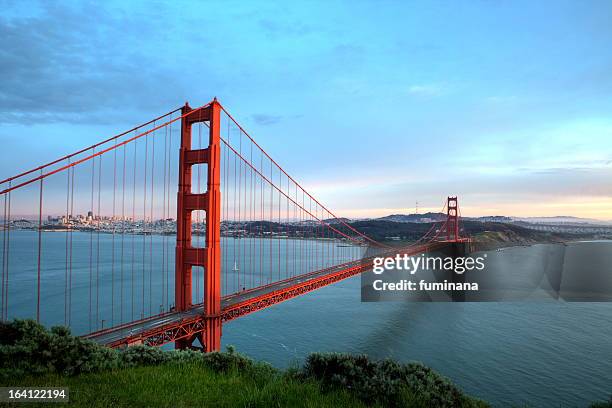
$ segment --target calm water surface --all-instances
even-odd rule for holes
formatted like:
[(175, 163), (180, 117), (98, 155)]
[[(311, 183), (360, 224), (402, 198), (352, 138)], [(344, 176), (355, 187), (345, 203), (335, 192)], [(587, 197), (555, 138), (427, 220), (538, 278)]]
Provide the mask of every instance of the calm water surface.
[[(375, 358), (389, 357), (402, 361), (421, 361), (447, 376), (469, 393), (499, 406), (527, 404), (538, 407), (582, 407), (595, 400), (608, 398), (612, 391), (612, 303), (521, 302), (483, 303), (410, 303), (396, 302), (362, 303), (360, 299), (360, 278), (355, 277), (247, 316), (224, 325), (223, 345), (235, 345), (238, 350), (256, 359), (267, 360), (279, 368), (301, 362), (310, 352), (325, 351), (365, 353)], [(35, 270), (31, 257), (32, 247), (18, 248), (32, 238), (24, 231), (21, 244), (13, 243), (11, 310), (21, 315), (32, 315), (32, 297), (34, 293), (31, 279)], [(60, 323), (64, 320), (64, 291), (65, 255), (59, 233), (52, 233), (57, 237), (56, 249), (46, 254), (44, 259), (51, 272), (46, 271), (44, 321)], [(73, 263), (74, 290), (72, 302), (73, 314), (88, 307), (88, 256)], [(568, 247), (573, 251), (601, 252), (604, 259), (612, 255), (612, 243), (581, 243), (582, 247)], [(153, 291), (162, 296), (161, 257), (153, 266)], [(89, 250), (89, 237), (83, 233), (75, 246), (85, 255)], [(72, 318), (76, 332), (87, 330), (87, 323)], [(154, 245), (174, 248), (158, 236), (153, 241)], [(130, 301), (124, 298), (124, 314), (129, 315)], [(595, 268), (610, 268), (611, 263), (605, 261)], [(532, 248), (519, 248), (513, 251), (536, 251)], [(226, 249), (232, 246), (232, 240), (225, 240)], [(510, 251), (506, 256), (515, 258), (518, 253)], [(570, 267), (580, 267), (574, 260)]]

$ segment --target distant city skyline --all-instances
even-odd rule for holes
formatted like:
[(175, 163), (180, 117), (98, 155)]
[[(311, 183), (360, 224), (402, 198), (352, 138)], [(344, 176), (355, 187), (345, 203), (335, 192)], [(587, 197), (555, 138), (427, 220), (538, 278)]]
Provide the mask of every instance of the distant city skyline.
[(201, 105), (216, 96), (265, 149), (304, 187), (339, 216), (364, 219), (414, 211), (414, 202), (419, 200), (419, 212), (440, 211), (446, 195), (458, 195), (463, 216), (570, 216), (612, 221), (612, 49), (611, 2), (593, 0), (585, 2), (560, 1), (466, 2), (454, 3), (432, 2), (251, 2), (206, 4), (161, 2), (153, 8), (147, 3), (109, 1), (103, 4), (80, 2), (5, 3), (0, 18), (0, 73), (0, 142), (3, 146), (0, 179), (94, 143), (183, 104)]

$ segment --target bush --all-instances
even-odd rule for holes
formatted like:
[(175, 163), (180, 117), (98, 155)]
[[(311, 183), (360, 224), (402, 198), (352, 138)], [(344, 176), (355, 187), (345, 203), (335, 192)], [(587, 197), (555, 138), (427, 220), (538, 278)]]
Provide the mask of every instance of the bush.
[(226, 372), (234, 370), (247, 370), (252, 368), (254, 364), (252, 360), (233, 351), (234, 350), (229, 348), (227, 352), (212, 352), (204, 354), (203, 360), (206, 366), (217, 372)]
[[(257, 386), (263, 386), (279, 372), (267, 363), (258, 363), (236, 352), (230, 345), (225, 352), (214, 352), (205, 354), (191, 350), (166, 351), (146, 346), (135, 346), (120, 350), (114, 350), (70, 334), (68, 329), (56, 326), (50, 330), (31, 320), (15, 320), (8, 323), (0, 323), (0, 378), (4, 383), (8, 378), (49, 373), (71, 375), (117, 368), (157, 365), (169, 363), (199, 363), (215, 372), (227, 373), (236, 372), (251, 378)], [(418, 363), (400, 364), (390, 360), (374, 361), (363, 355), (331, 354), (314, 353), (308, 357), (304, 366), (288, 370), (285, 375), (289, 381), (316, 380), (324, 391), (347, 390), (368, 405), (426, 407), (475, 407), (488, 405), (465, 395), (452, 383), (429, 368)], [(608, 408), (611, 404), (603, 403), (592, 408)]]
[(146, 366), (151, 365), (157, 365), (165, 363), (169, 361), (169, 353), (165, 352), (159, 348), (155, 348), (142, 345), (137, 345), (124, 349), (120, 354), (121, 366), (126, 367)]
[(62, 374), (70, 375), (117, 367), (118, 355), (116, 351), (98, 345), (93, 342), (71, 335), (68, 329), (61, 327), (54, 327), (49, 331), (39, 324), (31, 320), (15, 320), (8, 323), (0, 323), (0, 378), (4, 379), (15, 376), (22, 376), (26, 374), (36, 375), (48, 372), (56, 372)]
[(277, 375), (278, 371), (267, 362), (255, 362), (249, 358), (236, 352), (233, 346), (228, 346), (225, 352), (213, 352), (202, 355), (203, 361), (206, 366), (216, 372), (240, 372), (249, 375), (258, 382), (265, 382), (271, 377)]
[(216, 352), (205, 354), (192, 350), (183, 350), (163, 351), (162, 349), (140, 345), (120, 350), (114, 350), (79, 337), (72, 336), (69, 329), (62, 327), (54, 327), (49, 331), (33, 320), (15, 320), (11, 322), (0, 323), (0, 379), (5, 380), (11, 377), (21, 377), (25, 375), (40, 375), (46, 373), (56, 373), (66, 375), (72, 375), (115, 368), (123, 368), (174, 363), (178, 364), (200, 362), (217, 372), (226, 372), (234, 370), (249, 372), (254, 375), (265, 376), (273, 375), (277, 371), (266, 363), (256, 363), (246, 357), (235, 352), (233, 347), (229, 346), (226, 353)]
[(168, 358), (168, 362), (172, 363), (181, 364), (188, 364), (192, 363), (201, 362), (203, 357), (202, 352), (189, 349), (184, 350), (173, 350), (164, 352)]
[(464, 407), (486, 405), (465, 395), (454, 384), (431, 369), (419, 363), (400, 364), (390, 360), (372, 361), (365, 355), (352, 355), (332, 353), (325, 354), (313, 353), (307, 359), (302, 373), (303, 377), (319, 380), (324, 389), (340, 388), (349, 390), (367, 404), (379, 404), (385, 406), (406, 406), (409, 401), (409, 406)]

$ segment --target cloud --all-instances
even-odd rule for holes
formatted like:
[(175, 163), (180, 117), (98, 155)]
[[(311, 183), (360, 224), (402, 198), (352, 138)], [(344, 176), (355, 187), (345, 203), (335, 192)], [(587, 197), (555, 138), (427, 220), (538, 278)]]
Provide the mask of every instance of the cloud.
[(176, 101), (169, 96), (181, 88), (171, 70), (157, 61), (143, 49), (141, 40), (146, 37), (157, 41), (154, 26), (157, 22), (143, 19), (136, 20), (127, 13), (102, 9), (92, 3), (73, 8), (57, 3), (43, 3), (39, 14), (35, 16), (0, 17), (0, 119), (3, 123), (61, 122), (81, 123), (100, 119), (101, 113), (108, 115), (106, 121), (111, 122), (125, 110), (144, 110), (155, 111)]
[(438, 96), (446, 92), (446, 88), (438, 84), (416, 84), (418, 85), (413, 85), (408, 88), (408, 93), (413, 95), (426, 96)]
[(264, 114), (256, 114), (252, 115), (252, 117), (255, 122), (260, 125), (266, 126), (275, 124), (281, 121), (284, 118), (281, 116), (272, 115)]
[(312, 28), (300, 21), (292, 21), (292, 22), (281, 20), (274, 20), (265, 18), (259, 20), (258, 23), (260, 27), (269, 37), (274, 38), (289, 36), (299, 37), (308, 34), (312, 32)]
[(518, 101), (518, 97), (513, 95), (509, 95), (505, 96), (501, 95), (493, 95), (495, 96), (490, 96), (485, 99), (488, 102), (492, 104), (497, 104), (502, 105), (515, 103)]

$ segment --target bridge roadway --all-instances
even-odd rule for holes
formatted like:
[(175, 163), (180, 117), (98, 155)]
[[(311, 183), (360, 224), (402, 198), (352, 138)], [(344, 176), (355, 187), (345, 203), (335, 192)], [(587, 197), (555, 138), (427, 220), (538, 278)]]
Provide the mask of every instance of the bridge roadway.
[[(371, 269), (374, 257), (373, 256), (294, 277), (223, 297), (221, 301), (222, 312), (220, 318), (225, 322), (270, 306)], [(190, 310), (181, 312), (175, 311), (164, 313), (129, 323), (98, 331), (84, 336), (98, 343), (112, 347), (119, 347), (136, 344), (144, 344), (158, 346), (183, 338), (192, 336), (204, 330), (204, 308), (202, 304), (196, 304)], [(433, 250), (440, 246), (444, 242), (434, 242), (410, 247), (375, 256), (391, 256), (398, 253), (412, 255)]]

